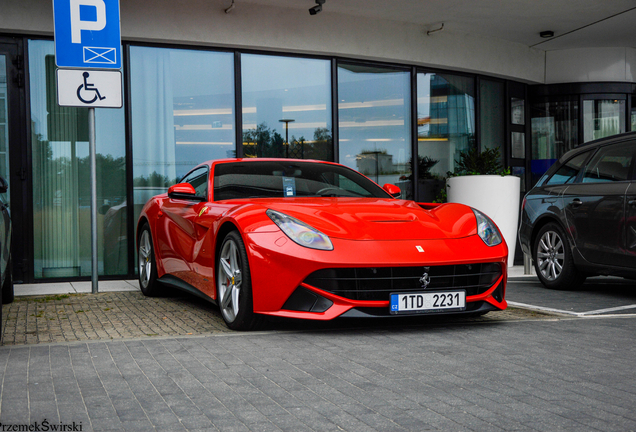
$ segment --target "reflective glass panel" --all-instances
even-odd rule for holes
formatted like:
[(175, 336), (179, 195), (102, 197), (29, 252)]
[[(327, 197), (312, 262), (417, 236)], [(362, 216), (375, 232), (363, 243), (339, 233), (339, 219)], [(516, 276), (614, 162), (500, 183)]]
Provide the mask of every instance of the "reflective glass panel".
[(333, 160), (333, 149), (331, 111), (331, 82), (330, 61), (324, 60), (260, 55), (242, 54), (241, 59), (242, 89), (243, 152), (245, 157), (277, 157), (307, 159)]
[(620, 133), (625, 132), (625, 100), (607, 99), (609, 100), (583, 100), (583, 116), (584, 142), (586, 142), (601, 138)]
[(167, 191), (168, 187), (186, 174), (195, 166), (204, 161), (235, 156), (234, 91), (233, 53), (141, 47), (130, 47), (132, 109), (134, 199), (135, 221), (148, 198)]
[(578, 127), (578, 121), (579, 107), (578, 98), (570, 100), (566, 98), (543, 102), (532, 103), (531, 114), (532, 142), (532, 150), (531, 173), (533, 186), (557, 159), (574, 147), (579, 144)]
[[(31, 40), (29, 44), (29, 70), (31, 114), (33, 181), (34, 275), (36, 279), (44, 278), (86, 276), (91, 275), (90, 182), (90, 169), (88, 135), (88, 109), (58, 106), (55, 72), (54, 45), (53, 41)], [(126, 177), (124, 113), (123, 109), (96, 109), (97, 185), (98, 269), (100, 275), (127, 275)]]
[[(460, 152), (467, 150), (475, 145), (475, 99), (474, 78), (446, 74), (426, 73), (417, 73), (418, 156), (419, 162), (418, 178), (419, 201), (429, 202), (433, 201), (445, 185), (444, 178), (448, 171), (453, 171)], [(500, 132), (495, 125), (486, 134), (493, 137), (487, 146), (501, 146), (502, 142), (496, 137)], [(490, 93), (490, 99), (499, 99), (496, 91)], [(494, 113), (495, 117), (502, 114)]]
[(410, 93), (410, 73), (394, 69), (340, 64), (338, 68), (339, 158), (340, 162), (366, 175), (380, 185), (391, 183), (400, 187), (405, 198), (409, 199), (413, 197), (411, 172)]
[(500, 82), (483, 79), (480, 82), (480, 123), (481, 145), (482, 149), (499, 149), (501, 156), (501, 162), (504, 163), (505, 123), (505, 111), (504, 84)]

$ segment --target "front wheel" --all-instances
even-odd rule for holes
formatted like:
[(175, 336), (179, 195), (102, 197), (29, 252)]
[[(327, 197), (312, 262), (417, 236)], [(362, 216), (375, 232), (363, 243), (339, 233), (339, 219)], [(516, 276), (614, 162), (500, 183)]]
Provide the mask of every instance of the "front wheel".
[(544, 286), (551, 289), (566, 290), (570, 290), (575, 289), (582, 285), (586, 278), (584, 274), (578, 272), (574, 264), (572, 252), (565, 234), (559, 225), (555, 223), (548, 223), (539, 230), (533, 249), (533, 256), (536, 273)]
[(250, 330), (255, 328), (259, 325), (261, 320), (259, 316), (253, 312), (253, 303), (250, 270), (246, 250), (241, 237), (237, 231), (231, 231), (224, 239), (218, 257), (216, 269), (217, 273), (217, 300), (223, 319), (229, 328), (235, 330)]

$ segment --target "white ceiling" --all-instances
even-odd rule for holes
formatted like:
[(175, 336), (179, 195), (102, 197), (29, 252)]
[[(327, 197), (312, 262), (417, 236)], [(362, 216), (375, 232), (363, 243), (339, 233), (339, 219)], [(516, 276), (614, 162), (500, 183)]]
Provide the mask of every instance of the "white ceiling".
[[(444, 30), (499, 38), (544, 50), (551, 50), (587, 47), (636, 47), (636, 0), (326, 0), (321, 14), (317, 15), (313, 19), (326, 19), (330, 13), (334, 13), (420, 24), (426, 30), (438, 28), (444, 22)], [(314, 0), (234, 0), (237, 8), (242, 7), (241, 3), (255, 3), (268, 6), (297, 9), (302, 13), (308, 14), (308, 9), (316, 4)], [(546, 30), (554, 31), (554, 38), (542, 39), (538, 33)], [(220, 0), (230, 6), (232, 0)]]

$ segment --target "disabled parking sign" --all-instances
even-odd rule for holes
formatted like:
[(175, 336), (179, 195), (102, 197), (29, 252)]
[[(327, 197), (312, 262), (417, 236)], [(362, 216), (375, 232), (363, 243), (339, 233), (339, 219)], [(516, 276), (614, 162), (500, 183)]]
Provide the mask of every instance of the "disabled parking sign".
[(58, 69), (57, 72), (58, 102), (60, 106), (74, 107), (101, 108), (122, 108), (122, 102), (121, 81), (122, 77), (120, 71), (98, 70)]
[(53, 0), (56, 65), (61, 68), (70, 68), (121, 69), (121, 41), (119, 0)]

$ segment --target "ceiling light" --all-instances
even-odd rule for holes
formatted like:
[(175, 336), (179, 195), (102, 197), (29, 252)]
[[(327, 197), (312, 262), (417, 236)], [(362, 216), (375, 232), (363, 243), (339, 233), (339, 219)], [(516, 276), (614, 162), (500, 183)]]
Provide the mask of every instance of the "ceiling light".
[(552, 31), (543, 31), (538, 35), (543, 38), (550, 38), (554, 36), (554, 32)]

